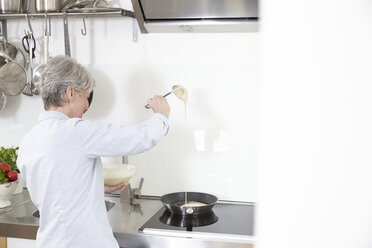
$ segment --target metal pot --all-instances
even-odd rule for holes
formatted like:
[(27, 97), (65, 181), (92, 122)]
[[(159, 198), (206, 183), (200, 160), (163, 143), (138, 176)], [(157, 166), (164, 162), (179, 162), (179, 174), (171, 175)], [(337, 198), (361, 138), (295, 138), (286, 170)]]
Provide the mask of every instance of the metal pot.
[(63, 0), (35, 0), (35, 11), (38, 13), (59, 12), (62, 8), (62, 6)]
[(22, 9), (23, 13), (34, 13), (35, 11), (35, 0), (21, 0), (22, 2)]
[[(210, 194), (197, 192), (176, 192), (177, 193), (172, 193), (161, 196), (160, 200), (163, 204), (170, 212), (174, 214), (189, 215), (193, 214), (194, 215), (209, 213), (217, 201), (218, 200), (216, 196)], [(191, 207), (182, 207), (185, 202), (185, 193), (187, 194), (187, 199), (190, 203), (191, 201), (200, 202), (206, 204), (205, 206)]]
[(22, 13), (22, 0), (0, 0), (0, 13), (4, 14), (13, 13)]

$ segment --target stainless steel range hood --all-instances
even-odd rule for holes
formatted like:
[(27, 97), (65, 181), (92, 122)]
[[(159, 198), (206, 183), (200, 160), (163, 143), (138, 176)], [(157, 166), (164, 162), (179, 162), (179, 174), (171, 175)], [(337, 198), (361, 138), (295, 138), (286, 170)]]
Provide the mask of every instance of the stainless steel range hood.
[(258, 0), (132, 0), (135, 15), (142, 33), (156, 33), (179, 32), (258, 32)]

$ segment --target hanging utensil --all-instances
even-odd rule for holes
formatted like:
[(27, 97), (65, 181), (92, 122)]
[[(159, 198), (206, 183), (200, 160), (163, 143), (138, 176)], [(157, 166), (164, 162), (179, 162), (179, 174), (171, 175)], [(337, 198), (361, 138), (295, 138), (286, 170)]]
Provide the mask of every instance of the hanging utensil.
[[(183, 86), (177, 85), (173, 85), (172, 87), (172, 91), (169, 92), (162, 96), (165, 97), (166, 97), (172, 93), (174, 93), (177, 97), (183, 101), (185, 101), (186, 98), (187, 100), (188, 95), (187, 91)], [(150, 108), (150, 105), (148, 104), (144, 106), (148, 109)]]
[[(33, 84), (33, 75), (32, 61), (35, 57), (36, 43), (33, 35), (33, 31), (31, 23), (28, 14), (26, 14), (25, 17), (28, 24), (29, 29), (30, 30), (24, 33), (26, 34), (22, 39), (22, 44), (25, 50), (29, 55), (29, 78), (27, 81), (26, 87), (24, 88), (23, 93), (24, 94), (29, 96), (33, 96), (33, 92), (35, 88)], [(38, 94), (37, 90), (34, 92)]]
[(68, 24), (67, 17), (67, 12), (65, 12), (67, 11), (63, 12), (63, 18), (64, 30), (64, 34), (65, 50), (65, 55), (69, 57), (71, 57), (71, 52), (69, 38)]
[(31, 58), (34, 59), (35, 57), (36, 43), (33, 34), (32, 34), (28, 32), (27, 33), (22, 39), (22, 44), (25, 51), (29, 54), (31, 54)]
[(65, 11), (73, 9), (81, 9), (86, 7), (90, 5), (92, 5), (92, 1), (88, 0), (84, 1), (77, 0), (72, 2), (71, 2), (65, 6), (64, 7), (62, 10)]
[[(96, 9), (98, 10), (103, 8), (106, 9), (119, 9), (120, 11), (120, 8), (112, 8), (108, 7), (108, 2), (105, 0), (94, 0), (96, 1), (88, 0), (76, 0), (72, 1), (69, 1), (69, 3), (63, 6), (62, 11), (73, 12), (77, 11), (86, 12), (90, 12), (92, 9), (93, 11), (91, 12), (95, 12), (94, 10)], [(104, 4), (104, 6), (98, 6), (99, 2), (100, 3), (103, 2)]]
[(7, 55), (0, 59), (0, 67), (6, 63), (5, 58), (6, 56), (10, 58), (13, 61), (19, 64), (25, 68), (26, 70), (28, 66), (27, 60), (24, 54), (20, 48), (7, 40), (4, 36), (0, 35), (0, 55)]
[[(26, 85), (27, 81), (27, 74), (25, 70), (22, 66), (15, 62), (13, 62), (9, 57), (7, 58), (6, 59), (7, 63), (0, 68), (0, 88), (2, 92), (6, 95), (13, 96), (19, 95), (24, 89)], [(4, 57), (4, 54), (3, 56), (0, 57)]]
[(51, 47), (50, 40), (52, 34), (51, 29), (51, 17), (48, 17), (48, 37), (49, 35), (48, 40), (48, 59), (47, 57), (48, 61), (52, 56), (51, 54), (53, 53), (50, 51), (52, 51)]
[(81, 32), (84, 37), (87, 33), (85, 21), (85, 16), (83, 16), (83, 28), (81, 28)]
[[(50, 29), (50, 25), (49, 26), (48, 23), (48, 18), (46, 13), (45, 15), (45, 22), (44, 41), (44, 59), (43, 63), (39, 64), (35, 69), (33, 73), (33, 81), (35, 88), (38, 92), (40, 92), (41, 82), (41, 75), (49, 58), (49, 45)], [(50, 16), (49, 18), (49, 24), (50, 24)]]
[(25, 50), (29, 55), (29, 78), (27, 81), (26, 87), (24, 89), (23, 94), (30, 96), (34, 96), (32, 95), (40, 93), (35, 89), (35, 87), (33, 83), (33, 71), (32, 62), (34, 57), (35, 59), (35, 55), (36, 43), (34, 37), (32, 33), (28, 32), (26, 36), (23, 37), (22, 42), (23, 46)]
[(0, 111), (1, 111), (5, 108), (6, 102), (7, 99), (5, 94), (0, 90)]

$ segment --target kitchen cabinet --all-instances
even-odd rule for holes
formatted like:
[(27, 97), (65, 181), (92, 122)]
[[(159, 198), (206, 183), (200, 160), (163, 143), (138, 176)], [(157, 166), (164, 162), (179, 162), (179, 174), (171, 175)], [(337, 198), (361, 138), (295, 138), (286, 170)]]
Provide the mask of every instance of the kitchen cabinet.
[(6, 237), (0, 237), (0, 248), (7, 248), (7, 241)]
[(7, 238), (7, 244), (6, 248), (26, 248), (24, 247), (31, 248), (35, 248), (36, 246), (36, 241), (34, 240), (29, 239), (13, 238)]

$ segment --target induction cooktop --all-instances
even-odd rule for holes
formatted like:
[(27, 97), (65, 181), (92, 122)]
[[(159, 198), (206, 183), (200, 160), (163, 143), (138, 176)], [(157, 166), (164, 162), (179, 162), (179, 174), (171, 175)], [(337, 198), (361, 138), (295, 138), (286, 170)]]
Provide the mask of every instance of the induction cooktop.
[(245, 243), (252, 243), (254, 240), (254, 203), (231, 203), (219, 202), (214, 207), (211, 212), (202, 215), (188, 216), (177, 215), (170, 213), (164, 206), (159, 210), (138, 230), (146, 234), (172, 236), (179, 237), (200, 238), (212, 240), (216, 240), (233, 241)]

